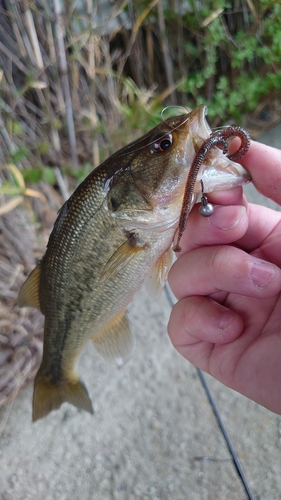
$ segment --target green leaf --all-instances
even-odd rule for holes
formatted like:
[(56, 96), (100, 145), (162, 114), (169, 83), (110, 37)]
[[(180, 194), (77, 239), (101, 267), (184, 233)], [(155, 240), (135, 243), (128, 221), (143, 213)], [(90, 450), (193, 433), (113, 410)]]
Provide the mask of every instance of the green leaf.
[(27, 148), (22, 147), (18, 149), (15, 152), (11, 153), (11, 158), (13, 163), (17, 164), (19, 162), (24, 158), (27, 158), (29, 154)]
[(14, 134), (18, 136), (22, 135), (23, 129), (21, 123), (17, 121), (13, 121), (12, 124), (12, 130)]
[(42, 179), (47, 183), (51, 185), (54, 185), (56, 182), (56, 178), (54, 170), (50, 167), (47, 166), (43, 166)]
[(38, 168), (27, 169), (23, 169), (22, 172), (23, 177), (26, 183), (38, 183), (42, 178), (42, 169), (38, 167)]

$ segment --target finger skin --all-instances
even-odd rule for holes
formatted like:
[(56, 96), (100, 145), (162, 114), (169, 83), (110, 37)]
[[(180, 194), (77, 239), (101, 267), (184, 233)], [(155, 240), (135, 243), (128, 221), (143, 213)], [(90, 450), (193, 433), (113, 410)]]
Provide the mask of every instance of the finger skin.
[(224, 244), (230, 243), (243, 237), (247, 230), (249, 222), (247, 213), (247, 209), (244, 205), (220, 206), (215, 206), (213, 215), (207, 218), (200, 216), (198, 209), (198, 204), (193, 209), (188, 220), (186, 229), (181, 239), (181, 252), (177, 254), (177, 257), (195, 248), (197, 248), (203, 245)]
[(280, 250), (281, 228), (281, 213), (268, 208), (253, 204), (248, 204), (248, 220), (249, 222), (247, 230), (241, 239), (235, 240), (236, 245), (243, 248), (246, 251), (256, 256), (274, 263), (280, 267), (281, 267), (281, 254)]
[(218, 246), (202, 247), (191, 251), (183, 255), (174, 263), (168, 277), (171, 288), (175, 296), (179, 299), (187, 296), (196, 295), (210, 295), (221, 291), (230, 292), (253, 297), (270, 297), (278, 293), (281, 288), (281, 270), (273, 264), (249, 255), (242, 250), (232, 246), (220, 245)]
[(238, 337), (241, 333), (243, 328), (243, 321), (239, 315), (220, 304), (208, 298), (199, 296), (192, 296), (190, 297), (181, 299), (174, 307), (169, 322), (168, 329), (173, 345), (177, 348), (187, 345), (195, 345), (201, 340), (211, 344), (224, 344), (232, 341)]
[(210, 193), (206, 194), (209, 202), (217, 204), (222, 205), (238, 205), (242, 204), (246, 205), (247, 201), (245, 197), (243, 195), (243, 189), (240, 185), (240, 187), (232, 188), (227, 190), (221, 191), (217, 191)]
[[(259, 143), (252, 141), (248, 153), (239, 162), (249, 171), (253, 183), (258, 191), (262, 194), (271, 199), (280, 205), (281, 205), (281, 150)], [(237, 149), (237, 142), (234, 140), (231, 146), (235, 149)]]
[(171, 313), (168, 325), (168, 332), (172, 343), (179, 353), (196, 366), (224, 381), (217, 372), (221, 369), (217, 363), (213, 370), (212, 363), (212, 356), (217, 358), (216, 350), (219, 351), (219, 346), (223, 347), (235, 341), (240, 336), (243, 331), (243, 320), (239, 315), (214, 301), (206, 297), (194, 297), (183, 298), (175, 305)]

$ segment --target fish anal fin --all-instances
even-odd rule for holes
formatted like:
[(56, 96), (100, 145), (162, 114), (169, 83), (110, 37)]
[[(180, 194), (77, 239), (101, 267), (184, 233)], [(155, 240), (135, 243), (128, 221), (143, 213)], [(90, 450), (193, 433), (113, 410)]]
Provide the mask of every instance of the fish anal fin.
[(100, 276), (99, 281), (102, 283), (106, 282), (109, 279), (114, 277), (119, 272), (137, 256), (138, 256), (141, 251), (143, 251), (147, 244), (139, 244), (138, 240), (135, 234), (134, 234), (118, 248), (107, 262), (104, 267)]
[(59, 408), (65, 402), (72, 404), (78, 408), (87, 411), (93, 415), (93, 407), (86, 388), (82, 382), (76, 379), (70, 382), (62, 382), (55, 385), (45, 380), (39, 368), (39, 371), (36, 376), (34, 385), (33, 404), (33, 422), (47, 415), (52, 411)]
[(41, 270), (41, 266), (42, 265), (38, 264), (31, 273), (26, 280), (22, 286), (20, 290), (18, 298), (17, 303), (19, 307), (34, 307), (40, 309), (39, 292), (39, 286)]
[(163, 288), (173, 261), (173, 253), (170, 247), (157, 261), (156, 263), (150, 271), (145, 278), (145, 285), (148, 292), (152, 299), (157, 299), (161, 295)]
[(108, 361), (113, 361), (119, 365), (120, 365), (127, 361), (131, 355), (134, 347), (134, 338), (131, 332), (129, 322), (125, 311), (122, 311), (109, 323), (92, 338), (95, 347), (99, 355)]

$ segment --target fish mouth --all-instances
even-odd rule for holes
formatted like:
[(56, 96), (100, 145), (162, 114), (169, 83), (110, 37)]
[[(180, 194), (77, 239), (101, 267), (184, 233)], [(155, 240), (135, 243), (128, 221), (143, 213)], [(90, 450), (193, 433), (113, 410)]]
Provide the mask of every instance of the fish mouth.
[(195, 110), (190, 113), (189, 119), (192, 132), (194, 136), (193, 140), (195, 148), (198, 149), (204, 141), (210, 137), (212, 131), (206, 119), (206, 115), (208, 114), (208, 110), (207, 106), (202, 104), (203, 105), (198, 106)]
[[(232, 160), (219, 148), (215, 146), (209, 152), (199, 170), (194, 190), (195, 193), (202, 193), (201, 180), (203, 183), (205, 192), (211, 192), (217, 190), (230, 189), (242, 185), (251, 181), (250, 173), (238, 163)], [(207, 109), (207, 105), (201, 105), (191, 113), (189, 119), (191, 136), (195, 155), (198, 150), (204, 141), (210, 137), (212, 131), (206, 119)]]
[(205, 193), (219, 190), (230, 189), (251, 182), (250, 173), (239, 164), (231, 160), (217, 148), (213, 150), (209, 152), (207, 164), (203, 164), (198, 173), (194, 189), (194, 193), (201, 193), (202, 189), (201, 185), (201, 181), (203, 182)]

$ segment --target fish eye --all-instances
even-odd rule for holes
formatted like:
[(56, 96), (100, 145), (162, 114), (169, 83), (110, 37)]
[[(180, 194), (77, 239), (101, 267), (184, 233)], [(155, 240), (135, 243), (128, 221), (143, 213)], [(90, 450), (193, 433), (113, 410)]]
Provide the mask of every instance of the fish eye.
[(152, 144), (151, 152), (153, 153), (156, 152), (163, 152), (170, 148), (172, 145), (174, 141), (173, 142), (173, 137), (172, 133), (170, 133), (163, 136), (162, 136)]

